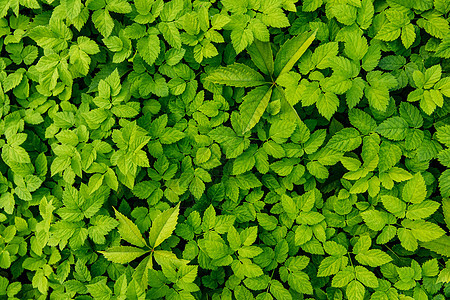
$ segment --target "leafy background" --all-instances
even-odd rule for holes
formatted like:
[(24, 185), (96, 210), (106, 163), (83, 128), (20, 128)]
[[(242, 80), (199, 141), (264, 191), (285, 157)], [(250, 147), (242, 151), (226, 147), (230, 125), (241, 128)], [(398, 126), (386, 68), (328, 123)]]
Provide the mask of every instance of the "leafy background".
[(159, 0), (0, 0), (0, 299), (448, 299), (450, 295), (450, 169), (450, 37), (449, 0), (225, 0), (221, 1)]

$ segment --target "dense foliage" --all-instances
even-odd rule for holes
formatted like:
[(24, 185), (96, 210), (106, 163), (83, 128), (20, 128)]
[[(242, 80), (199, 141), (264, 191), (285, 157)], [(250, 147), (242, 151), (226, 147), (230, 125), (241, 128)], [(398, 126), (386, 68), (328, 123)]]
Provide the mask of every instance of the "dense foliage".
[(450, 135), (450, 0), (193, 0), (0, 0), (0, 299), (260, 299), (444, 300), (450, 298)]

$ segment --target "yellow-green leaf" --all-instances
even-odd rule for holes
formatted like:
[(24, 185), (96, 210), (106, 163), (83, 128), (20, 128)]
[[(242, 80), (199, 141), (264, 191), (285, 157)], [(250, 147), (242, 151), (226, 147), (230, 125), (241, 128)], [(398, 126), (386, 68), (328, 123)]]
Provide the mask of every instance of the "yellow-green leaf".
[(147, 245), (147, 244), (137, 226), (130, 220), (125, 216), (119, 212), (114, 208), (116, 215), (117, 220), (118, 218), (119, 224), (118, 228), (121, 238), (133, 245), (140, 247), (143, 247)]
[(161, 244), (165, 240), (171, 236), (176, 226), (179, 212), (179, 208), (180, 204), (178, 203), (176, 207), (168, 209), (157, 216), (153, 222), (152, 226), (150, 230), (149, 241), (150, 246), (154, 248)]
[(147, 251), (144, 250), (139, 248), (128, 246), (115, 246), (110, 248), (105, 251), (98, 251), (105, 256), (105, 258), (112, 262), (117, 263), (123, 264), (128, 263), (141, 256), (147, 252)]
[(304, 53), (312, 43), (314, 40), (317, 32), (317, 28), (314, 32), (306, 32), (299, 35), (291, 39), (284, 43), (280, 50), (277, 54), (274, 65), (274, 75), (277, 77), (285, 73), (289, 72), (298, 60)]

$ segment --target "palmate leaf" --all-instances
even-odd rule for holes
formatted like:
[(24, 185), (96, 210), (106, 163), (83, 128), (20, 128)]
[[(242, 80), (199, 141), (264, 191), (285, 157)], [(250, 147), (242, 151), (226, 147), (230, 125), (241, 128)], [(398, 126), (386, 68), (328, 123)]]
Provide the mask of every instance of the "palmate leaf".
[(304, 53), (312, 43), (314, 40), (317, 32), (317, 28), (314, 32), (305, 32), (300, 35), (289, 40), (281, 46), (279, 51), (276, 56), (274, 64), (274, 72), (275, 78), (285, 73), (289, 72), (298, 60)]
[(225, 67), (221, 67), (215, 70), (208, 75), (205, 80), (218, 84), (224, 84), (229, 86), (240, 87), (253, 87), (262, 85), (266, 83), (263, 76), (259, 73), (253, 69), (246, 65), (240, 63), (236, 63)]
[(253, 128), (258, 122), (262, 116), (266, 109), (269, 103), (272, 93), (272, 87), (262, 86), (254, 89), (247, 94), (243, 99), (243, 101), (239, 108), (243, 124), (243, 134), (244, 134)]

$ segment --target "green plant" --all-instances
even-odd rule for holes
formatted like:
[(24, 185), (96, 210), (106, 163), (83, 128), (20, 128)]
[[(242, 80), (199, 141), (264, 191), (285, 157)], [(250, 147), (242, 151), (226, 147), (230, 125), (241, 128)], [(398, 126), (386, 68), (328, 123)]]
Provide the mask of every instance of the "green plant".
[(450, 117), (450, 4), (448, 0), (170, 0), (0, 0), (0, 299), (258, 299), (444, 300), (450, 298)]
[[(229, 66), (216, 69), (205, 79), (214, 83), (237, 87), (253, 87), (262, 86), (248, 92), (239, 108), (242, 128), (242, 134), (249, 132), (258, 122), (266, 110), (272, 96), (274, 88), (278, 92), (281, 102), (282, 113), (295, 116), (301, 123), (301, 120), (293, 106), (296, 104), (287, 100), (284, 90), (278, 85), (283, 83), (283, 78), (289, 76), (288, 73), (314, 40), (317, 30), (311, 34), (307, 32), (295, 37), (283, 44), (276, 56), (275, 63), (273, 59), (272, 50), (270, 42), (261, 42), (257, 40), (249, 47), (249, 53), (254, 64), (269, 78), (267, 82), (262, 75), (246, 65), (237, 63)], [(293, 121), (292, 116), (287, 119)]]

